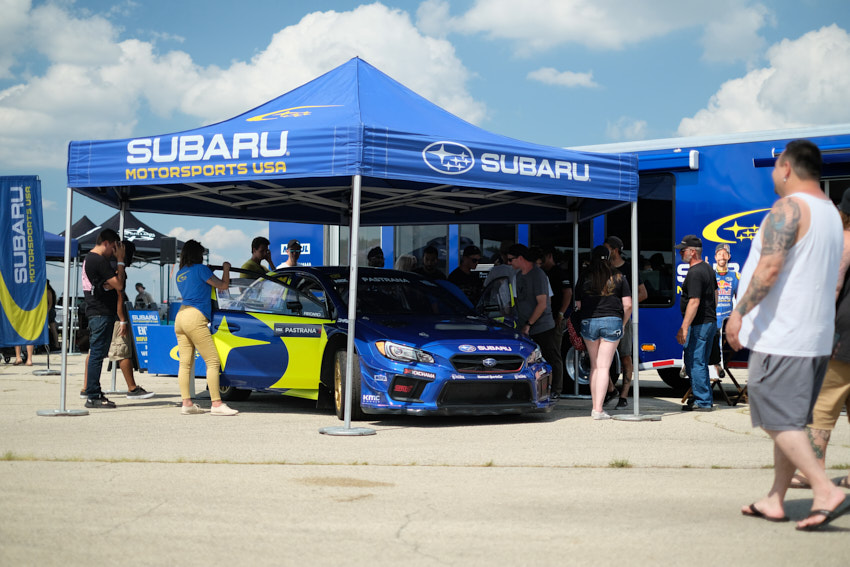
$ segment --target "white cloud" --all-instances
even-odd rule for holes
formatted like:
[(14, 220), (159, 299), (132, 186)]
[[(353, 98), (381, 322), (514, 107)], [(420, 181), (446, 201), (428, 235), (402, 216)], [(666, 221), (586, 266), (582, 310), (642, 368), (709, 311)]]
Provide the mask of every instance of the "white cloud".
[(648, 125), (646, 121), (633, 119), (624, 116), (619, 118), (616, 122), (608, 122), (606, 128), (606, 134), (608, 138), (613, 141), (627, 141), (642, 140), (647, 138)]
[(18, 46), (7, 62), (5, 48), (0, 50), (0, 77), (15, 71), (14, 60), (47, 59), (43, 72), (28, 72), (14, 85), (0, 91), (0, 167), (61, 168), (65, 163), (67, 143), (72, 139), (102, 139), (131, 137), (147, 111), (164, 118), (178, 112), (207, 123), (223, 120), (295, 88), (357, 55), (422, 95), (473, 123), (484, 119), (486, 107), (472, 98), (465, 85), (470, 75), (448, 41), (423, 35), (413, 26), (407, 13), (378, 4), (364, 5), (348, 12), (317, 12), (278, 32), (267, 46), (249, 61), (234, 61), (226, 68), (198, 66), (187, 53), (178, 50), (159, 53), (153, 43), (133, 38), (120, 40), (121, 32), (102, 16), (74, 16), (65, 5), (49, 4), (35, 8), (23, 0), (0, 0), (0, 49), (14, 36), (29, 37), (29, 42)]
[(759, 32), (766, 25), (775, 23), (772, 13), (763, 5), (758, 4), (751, 6), (734, 6), (726, 7), (714, 5), (711, 9), (716, 18), (706, 23), (701, 41), (703, 48), (703, 60), (717, 62), (728, 62), (741, 61), (752, 63), (760, 54), (766, 42)]
[(109, 21), (99, 16), (77, 18), (58, 5), (48, 4), (33, 9), (29, 18), (32, 37), (31, 44), (48, 58), (53, 63), (61, 63), (93, 66), (112, 63), (121, 51), (116, 43), (118, 32)]
[(835, 24), (810, 32), (795, 40), (785, 40), (772, 46), (767, 52), (768, 66), (753, 70), (743, 77), (726, 82), (710, 100), (707, 107), (680, 122), (678, 134), (686, 136), (822, 125), (850, 122), (850, 106), (846, 102), (846, 93), (850, 92), (850, 35)]
[[(413, 25), (405, 12), (391, 9), (377, 3), (359, 7), (349, 12), (318, 12), (306, 15), (299, 23), (276, 32), (267, 48), (247, 62), (237, 62), (221, 72), (210, 73), (196, 81), (184, 98), (182, 110), (187, 113), (196, 114), (209, 121), (222, 119), (260, 104), (316, 77), (357, 55), (426, 98), (471, 122), (479, 122), (484, 118), (485, 108), (467, 93), (466, 85), (469, 75), (449, 42), (422, 35)], [(245, 90), (245, 84), (253, 86)], [(278, 72), (285, 67), (286, 73)]]
[(620, 0), (526, 0), (520, 4), (512, 0), (476, 0), (470, 9), (461, 15), (451, 16), (447, 0), (428, 0), (419, 6), (417, 14), (419, 28), (432, 35), (451, 33), (483, 34), (491, 39), (513, 41), (518, 55), (525, 55), (567, 44), (576, 44), (595, 49), (618, 50), (680, 30), (705, 27), (702, 43), (706, 50), (705, 57), (710, 60), (735, 60), (740, 58), (743, 50), (748, 55), (759, 45), (758, 31), (769, 20), (770, 12), (764, 5), (747, 0), (716, 0), (707, 11), (704, 5), (697, 7), (692, 3), (673, 0), (633, 0), (627, 3)]
[(2, 17), (0, 21), (0, 78), (12, 77), (11, 67), (15, 64), (16, 56), (23, 48), (22, 43), (25, 39), (26, 35), (25, 31), (28, 23), (28, 15), (31, 5), (30, 0), (0, 0), (0, 13)]
[(189, 229), (182, 227), (174, 227), (168, 232), (168, 236), (172, 236), (184, 242), (191, 239), (198, 241), (210, 251), (209, 264), (221, 265), (225, 260), (238, 268), (250, 256), (251, 242), (255, 236), (263, 236), (268, 237), (268, 223), (264, 223), (248, 221), (231, 221), (241, 223), (252, 230), (248, 233), (240, 229), (229, 228), (221, 224), (216, 224), (205, 230), (199, 229)]
[(569, 71), (559, 71), (550, 67), (545, 67), (528, 73), (527, 78), (533, 80), (546, 84), (569, 87), (598, 87), (598, 84), (594, 82), (592, 72), (584, 73), (580, 73)]

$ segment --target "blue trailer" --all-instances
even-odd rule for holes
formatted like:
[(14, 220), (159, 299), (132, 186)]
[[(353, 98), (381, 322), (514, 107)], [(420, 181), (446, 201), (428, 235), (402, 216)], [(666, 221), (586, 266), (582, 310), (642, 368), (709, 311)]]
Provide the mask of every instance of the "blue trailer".
[[(687, 266), (681, 262), (673, 247), (685, 234), (696, 234), (703, 240), (706, 259), (714, 266), (714, 253), (717, 243), (728, 243), (731, 249), (730, 271), (738, 271), (743, 265), (760, 222), (775, 200), (771, 172), (776, 158), (790, 140), (804, 138), (811, 140), (821, 148), (824, 158), (822, 188), (836, 204), (850, 184), (850, 124), (836, 126), (693, 138), (667, 139), (630, 143), (589, 146), (574, 149), (607, 153), (633, 152), (639, 155), (640, 183), (638, 206), (638, 271), (650, 295), (640, 306), (638, 339), (641, 370), (656, 369), (665, 382), (680, 391), (687, 388), (687, 382), (679, 377), (682, 360), (682, 348), (674, 339), (681, 320), (679, 301)], [(625, 251), (630, 250), (630, 213), (626, 207), (599, 215), (591, 222), (596, 244), (607, 234), (617, 234), (625, 240)], [(732, 365), (746, 365), (745, 356), (738, 356)]]

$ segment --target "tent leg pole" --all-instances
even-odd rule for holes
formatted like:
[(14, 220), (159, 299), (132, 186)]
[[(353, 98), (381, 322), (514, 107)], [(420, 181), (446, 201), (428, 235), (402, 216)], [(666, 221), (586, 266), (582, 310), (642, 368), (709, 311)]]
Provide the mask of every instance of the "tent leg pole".
[(661, 415), (640, 414), (639, 409), (640, 386), (639, 381), (639, 357), (638, 324), (639, 320), (638, 291), (638, 215), (637, 200), (631, 204), (631, 250), (632, 266), (631, 281), (635, 284), (632, 288), (632, 299), (633, 309), (631, 322), (632, 328), (632, 336), (633, 384), (632, 393), (634, 410), (633, 414), (615, 415), (614, 419), (626, 421), (661, 421)]
[[(578, 280), (579, 264), (578, 258), (579, 250), (578, 241), (579, 243), (579, 227), (578, 218), (577, 214), (572, 223), (573, 233), (573, 252), (572, 279), (574, 290)], [(561, 399), (582, 399), (587, 400), (592, 399), (592, 396), (579, 394), (579, 384), (578, 380), (579, 372), (579, 362), (580, 352), (575, 351), (575, 356), (573, 360), (573, 373), (574, 379), (573, 394), (562, 394)], [(564, 366), (566, 374), (566, 357), (564, 357)]]
[[(357, 436), (372, 435), (376, 433), (374, 429), (363, 427), (351, 428), (352, 385), (355, 356), (354, 342), (358, 280), (358, 267), (357, 263), (360, 216), (361, 182), (361, 175), (354, 175), (352, 179), (352, 211), (350, 223), (350, 264), (348, 314), (347, 349), (345, 384), (344, 417), (344, 426), (326, 427), (318, 431), (323, 434), (345, 436)], [(361, 400), (357, 400), (358, 405)]]
[(37, 410), (37, 416), (82, 416), (90, 414), (87, 409), (76, 409), (70, 410), (66, 409), (67, 365), (67, 359), (69, 347), (67, 339), (69, 330), (70, 308), (69, 296), (70, 292), (70, 263), (71, 229), (73, 194), (72, 188), (67, 187), (66, 222), (64, 258), (63, 291), (63, 302), (66, 311), (63, 320), (63, 333), (60, 386), (60, 409), (48, 410)]

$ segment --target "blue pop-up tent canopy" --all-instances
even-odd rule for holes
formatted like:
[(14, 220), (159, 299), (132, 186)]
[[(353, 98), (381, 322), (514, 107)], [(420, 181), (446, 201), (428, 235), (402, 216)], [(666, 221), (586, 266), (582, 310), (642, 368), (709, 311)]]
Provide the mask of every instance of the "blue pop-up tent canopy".
[(123, 203), (132, 211), (328, 224), (346, 224), (351, 208), (352, 176), (360, 175), (362, 195), (360, 225), (374, 225), (515, 222), (566, 222), (584, 199), (635, 201), (638, 187), (637, 158), (632, 154), (590, 154), (523, 142), (492, 133), (464, 121), (419, 96), (357, 57), (311, 82), (230, 120), (185, 132), (121, 140), (70, 142), (67, 183), (78, 192), (118, 209)]
[[(419, 96), (357, 57), (311, 82), (230, 120), (184, 132), (120, 140), (70, 142), (68, 158), (69, 211), (75, 191), (122, 210), (218, 217), (349, 225), (352, 234), (357, 234), (360, 225), (575, 222), (580, 217), (585, 200), (611, 208), (630, 201), (635, 219), (639, 165), (635, 154), (592, 154), (523, 142), (492, 133), (468, 123)], [(356, 301), (349, 302), (345, 414), (349, 427)], [(357, 238), (351, 238), (350, 295), (357, 297)], [(633, 227), (633, 255), (637, 240)]]
[[(49, 260), (64, 259), (65, 237), (63, 236), (44, 231), (44, 236), (45, 258)], [(76, 257), (78, 253), (78, 243), (77, 239), (71, 238), (71, 257)]]

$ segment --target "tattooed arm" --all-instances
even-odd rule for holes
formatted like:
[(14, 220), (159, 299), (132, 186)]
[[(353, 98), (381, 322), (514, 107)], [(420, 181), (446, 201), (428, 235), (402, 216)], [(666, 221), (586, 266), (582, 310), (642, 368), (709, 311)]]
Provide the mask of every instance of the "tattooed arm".
[(787, 197), (777, 201), (766, 218), (762, 229), (759, 233), (762, 243), (761, 255), (746, 291), (739, 299), (727, 323), (727, 341), (736, 350), (740, 350), (741, 345), (738, 339), (742, 318), (762, 301), (776, 282), (790, 250), (797, 241), (801, 228), (808, 229), (802, 224), (803, 212), (798, 201), (792, 198)]
[(764, 227), (760, 234), (762, 241), (762, 249), (760, 258), (745, 294), (738, 301), (734, 310), (744, 316), (763, 300), (777, 280), (789, 251), (797, 241), (801, 218), (800, 204), (794, 198), (784, 198), (776, 202), (765, 220)]

